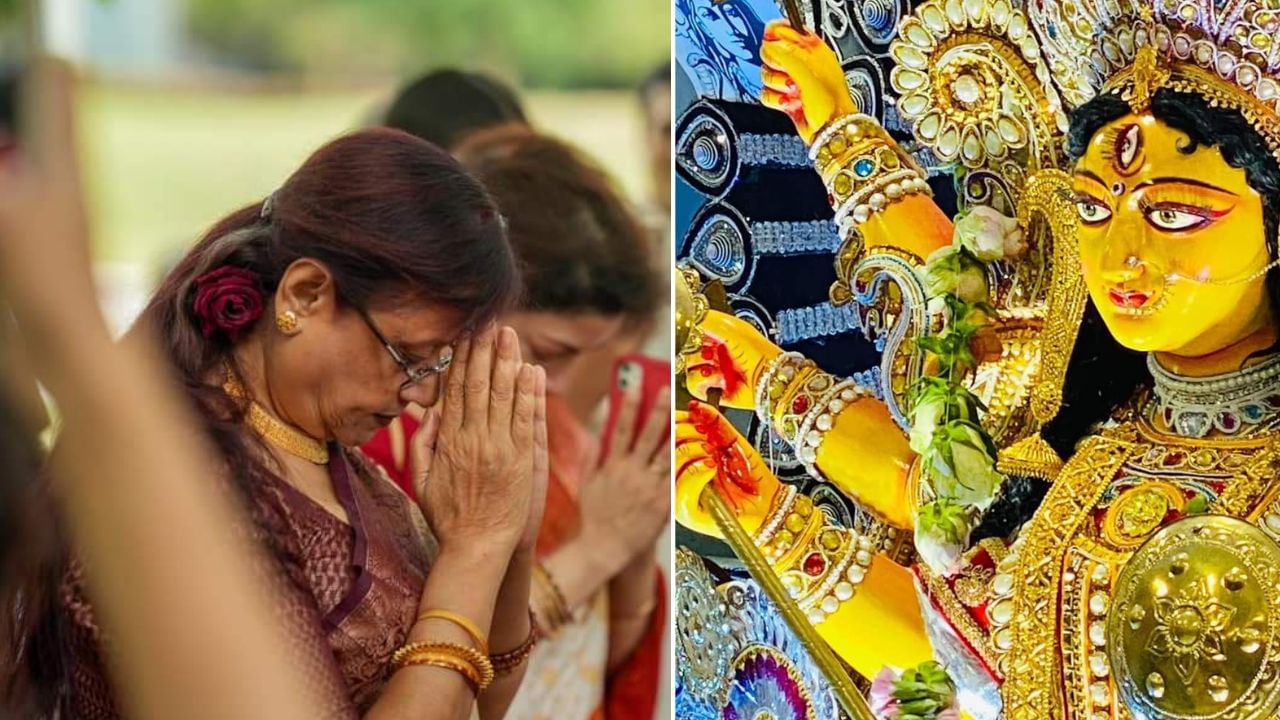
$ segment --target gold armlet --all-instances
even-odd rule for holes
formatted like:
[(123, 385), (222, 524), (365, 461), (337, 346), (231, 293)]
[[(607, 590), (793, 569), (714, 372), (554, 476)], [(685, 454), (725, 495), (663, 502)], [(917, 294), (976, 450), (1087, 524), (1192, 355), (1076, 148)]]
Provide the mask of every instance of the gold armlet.
[(529, 616), (530, 631), (525, 640), (513, 650), (489, 656), (496, 675), (507, 675), (525, 663), (536, 646), (540, 636), (532, 609)]
[(1003, 474), (1027, 476), (1051, 482), (1055, 480), (1064, 462), (1038, 432), (998, 452), (996, 469)]
[[(792, 444), (799, 459), (811, 476), (821, 479), (825, 477), (817, 466), (818, 454), (826, 435), (835, 425), (837, 416), (861, 398), (871, 396), (871, 392), (849, 379), (839, 379), (827, 373), (816, 373), (806, 381), (804, 388), (791, 402), (792, 409), (803, 405), (804, 411), (799, 421), (796, 439)], [(800, 402), (801, 398), (806, 398), (806, 402)]]
[(836, 215), (836, 222), (842, 229), (863, 223), (890, 205), (909, 195), (931, 192), (924, 173), (912, 157), (906, 154), (874, 119), (862, 114), (852, 114), (833, 120), (815, 139), (809, 153), (826, 186)]
[(473, 681), (473, 687), (478, 692), (482, 692), (493, 681), (495, 674), (493, 665), (487, 656), (474, 648), (454, 643), (426, 641), (405, 644), (392, 655), (392, 665), (396, 670), (408, 666), (425, 664), (453, 669)]
[(851, 529), (826, 525), (825, 515), (815, 508), (810, 498), (788, 486), (779, 495), (768, 517), (753, 539), (778, 575), (785, 589), (815, 626), (837, 610), (841, 604), (854, 596), (872, 562), (875, 548), (871, 539)]
[(795, 352), (783, 352), (772, 359), (761, 374), (755, 388), (755, 409), (760, 420), (773, 428), (783, 440), (790, 444), (794, 444), (799, 426), (799, 418), (796, 413), (790, 412), (794, 395), (801, 384), (817, 371), (816, 364)]

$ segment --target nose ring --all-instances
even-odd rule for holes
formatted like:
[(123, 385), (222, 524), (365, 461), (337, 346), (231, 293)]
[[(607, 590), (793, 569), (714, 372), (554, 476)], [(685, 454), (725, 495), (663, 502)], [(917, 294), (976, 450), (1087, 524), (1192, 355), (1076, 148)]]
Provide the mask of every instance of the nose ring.
[(1126, 257), (1124, 263), (1125, 267), (1132, 269), (1137, 267), (1139, 262), (1138, 258), (1134, 255), (1130, 255)]

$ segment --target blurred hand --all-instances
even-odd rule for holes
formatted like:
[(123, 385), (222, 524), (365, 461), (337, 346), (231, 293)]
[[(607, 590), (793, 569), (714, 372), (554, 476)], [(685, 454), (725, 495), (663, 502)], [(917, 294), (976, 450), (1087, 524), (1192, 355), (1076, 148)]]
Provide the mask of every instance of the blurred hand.
[(710, 310), (699, 326), (705, 335), (700, 356), (689, 358), (686, 376), (686, 387), (695, 397), (705, 400), (710, 389), (719, 389), (722, 393), (720, 404), (737, 409), (753, 409), (755, 404), (755, 385), (767, 363), (782, 351), (749, 323), (731, 314)]
[(849, 91), (843, 70), (834, 52), (815, 34), (797, 31), (784, 20), (776, 20), (767, 26), (761, 47), (763, 89), (761, 99), (763, 105), (785, 112), (790, 117), (806, 144), (811, 144), (816, 134), (833, 119), (858, 111)]
[(458, 344), (457, 353), (448, 373), (441, 409), (432, 408), (412, 443), (415, 479), (422, 510), (443, 547), (497, 547), (505, 555), (531, 544), (541, 520), (546, 480), (545, 377), (542, 370), (522, 362), (517, 337), (509, 327), (499, 332), (491, 325)]
[(630, 559), (653, 551), (656, 540), (670, 518), (670, 462), (668, 439), (670, 435), (670, 390), (665, 388), (657, 398), (637, 437), (634, 430), (639, 422), (640, 398), (638, 390), (632, 389), (625, 396), (609, 442), (607, 456), (588, 460), (588, 479), (581, 487), (579, 502), (582, 519), (582, 537), (587, 542), (619, 557)]
[(12, 145), (13, 138), (0, 139), (0, 171), (0, 289), (38, 340), (50, 321), (71, 323), (84, 332), (99, 316), (91, 278), (87, 230), (76, 157), (73, 108), (74, 78), (68, 67), (45, 58), (31, 62), (23, 89), (23, 137)]

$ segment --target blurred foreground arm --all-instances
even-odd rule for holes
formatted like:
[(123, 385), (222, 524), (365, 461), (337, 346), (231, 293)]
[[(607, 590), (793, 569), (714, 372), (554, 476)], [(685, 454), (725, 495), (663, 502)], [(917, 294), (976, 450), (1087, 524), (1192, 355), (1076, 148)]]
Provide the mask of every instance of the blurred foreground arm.
[(240, 523), (214, 472), (221, 465), (201, 441), (198, 426), (176, 388), (156, 379), (168, 376), (166, 365), (150, 345), (112, 342), (98, 309), (90, 273), (86, 226), (77, 172), (72, 110), (73, 81), (68, 70), (47, 60), (33, 64), (24, 104), (28, 112), (20, 148), (0, 156), (0, 288), (21, 326), (30, 362), (57, 401), (63, 421), (54, 487), (64, 506), (75, 543), (90, 570), (90, 589), (113, 639), (118, 664), (112, 670), (128, 715), (143, 719), (257, 717), (309, 719), (325, 716), (325, 708), (342, 707), (342, 699), (319, 697), (290, 655), (291, 640), (274, 620), (271, 589), (254, 567), (259, 550), (237, 529)]

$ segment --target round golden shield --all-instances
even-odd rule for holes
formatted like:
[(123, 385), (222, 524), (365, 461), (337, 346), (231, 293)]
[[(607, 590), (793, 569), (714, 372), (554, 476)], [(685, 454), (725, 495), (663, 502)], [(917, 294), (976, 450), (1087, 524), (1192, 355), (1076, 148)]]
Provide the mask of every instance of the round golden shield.
[(1257, 527), (1232, 517), (1200, 515), (1178, 521), (1159, 531), (1136, 551), (1120, 574), (1107, 623), (1107, 646), (1111, 667), (1120, 695), (1135, 720), (1161, 719), (1242, 720), (1270, 718), (1280, 704), (1280, 627), (1280, 547)]

